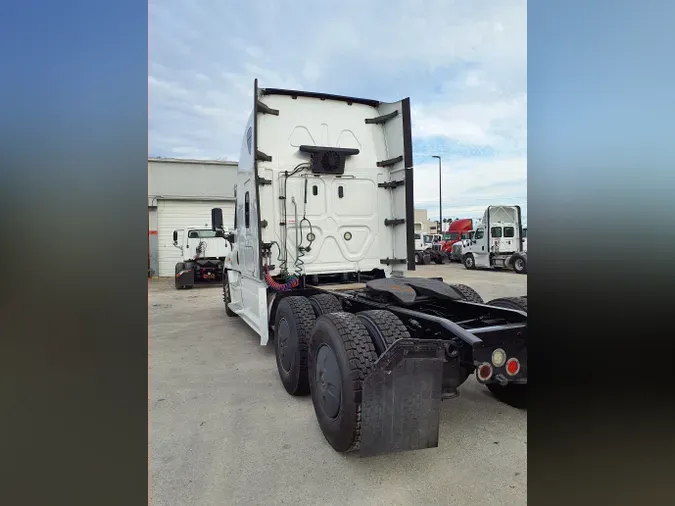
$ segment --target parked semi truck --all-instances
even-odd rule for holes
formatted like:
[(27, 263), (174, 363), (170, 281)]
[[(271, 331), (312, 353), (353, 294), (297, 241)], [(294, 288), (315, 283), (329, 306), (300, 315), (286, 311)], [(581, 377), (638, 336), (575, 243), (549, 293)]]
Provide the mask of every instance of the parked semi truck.
[(416, 265), (427, 265), (431, 263), (432, 259), (431, 253), (428, 250), (427, 244), (425, 242), (426, 235), (419, 232), (414, 233), (415, 261)]
[(448, 256), (450, 260), (461, 261), (461, 259), (453, 258), (452, 253), (454, 244), (462, 240), (463, 236), (473, 230), (473, 220), (469, 218), (467, 219), (458, 219), (453, 221), (449, 224), (448, 231), (444, 235), (443, 240), (442, 251)]
[[(412, 148), (409, 98), (391, 104), (375, 100), (282, 89), (259, 88), (255, 80), (253, 110), (244, 133), (237, 177), (235, 229), (226, 235), (233, 247), (225, 261), (223, 296), (227, 316), (242, 318), (258, 335), (261, 346), (273, 342), (280, 381), (290, 395), (310, 395), (319, 426), (328, 443), (338, 452), (357, 450), (364, 456), (438, 446), (441, 400), (458, 396), (458, 388), (472, 375), (508, 405), (523, 406), (527, 398), (527, 299), (523, 297), (499, 298), (486, 303), (476, 291), (465, 285), (405, 275), (415, 267)], [(222, 211), (212, 210), (212, 229), (222, 229)], [(354, 281), (347, 289), (335, 290), (335, 281)], [(288, 421), (280, 419), (273, 422), (281, 426)]]
[(462, 256), (464, 265), (467, 269), (484, 268), (512, 268), (516, 273), (523, 274), (527, 272), (527, 254), (523, 247), (523, 232), (520, 206), (509, 206), (497, 205), (488, 207), (484, 213), (481, 223), (476, 226), (473, 238), (468, 245), (462, 247)]
[(175, 266), (175, 289), (192, 289), (195, 283), (212, 282), (222, 282), (224, 260), (231, 250), (231, 244), (225, 238), (226, 229), (213, 230), (207, 225), (202, 227), (194, 226), (173, 231), (173, 245), (181, 251), (181, 259)]
[(433, 262), (437, 264), (445, 264), (450, 262), (449, 257), (442, 249), (443, 242), (441, 234), (422, 234), (416, 231), (414, 240), (415, 254), (415, 263), (418, 265), (427, 265)]
[(448, 255), (443, 250), (443, 234), (428, 234), (424, 236), (425, 252), (430, 255), (431, 261), (437, 264), (447, 264), (450, 260)]
[(469, 246), (470, 246), (475, 234), (475, 230), (470, 230), (461, 234), (461, 239), (452, 244), (452, 248), (450, 253), (450, 257), (451, 261), (462, 263), (463, 261), (464, 250)]

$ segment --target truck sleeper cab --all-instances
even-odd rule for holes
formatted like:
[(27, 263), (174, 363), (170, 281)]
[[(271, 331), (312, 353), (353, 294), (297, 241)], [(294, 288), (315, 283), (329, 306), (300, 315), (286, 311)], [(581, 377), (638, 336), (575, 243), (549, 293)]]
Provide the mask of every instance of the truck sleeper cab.
[[(226, 235), (233, 247), (224, 264), (223, 295), (226, 315), (241, 318), (259, 335), (261, 346), (273, 342), (280, 381), (290, 395), (311, 395), (316, 417), (325, 438), (337, 452), (358, 451), (364, 456), (438, 446), (441, 400), (458, 396), (458, 387), (472, 375), (499, 399), (514, 406), (524, 406), (527, 386), (527, 297), (497, 299), (487, 303), (469, 286), (405, 275), (415, 269), (412, 155), (409, 99), (394, 103), (292, 90), (259, 89), (255, 81), (253, 114), (245, 130), (238, 172), (234, 231)], [(213, 209), (212, 229), (222, 229), (222, 211)], [(338, 285), (356, 281), (357, 285)]]

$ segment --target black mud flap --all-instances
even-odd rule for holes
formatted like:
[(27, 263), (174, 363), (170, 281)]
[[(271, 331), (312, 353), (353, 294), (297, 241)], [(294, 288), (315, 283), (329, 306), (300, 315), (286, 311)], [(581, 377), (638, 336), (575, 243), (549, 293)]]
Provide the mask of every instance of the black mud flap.
[(445, 351), (441, 340), (430, 340), (402, 339), (397, 341), (378, 359), (373, 370), (366, 378), (363, 385), (361, 438), (360, 455), (364, 457), (390, 453), (437, 447), (438, 443), (443, 370)]
[(194, 269), (186, 269), (179, 272), (176, 276), (176, 286), (183, 287), (189, 286), (193, 286), (195, 281), (194, 276)]

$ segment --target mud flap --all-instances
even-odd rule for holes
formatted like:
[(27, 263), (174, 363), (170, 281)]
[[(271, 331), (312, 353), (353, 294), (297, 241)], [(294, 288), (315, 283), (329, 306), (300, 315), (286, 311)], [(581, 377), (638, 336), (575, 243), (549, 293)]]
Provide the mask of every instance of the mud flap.
[(366, 378), (363, 385), (361, 435), (360, 455), (364, 457), (396, 452), (438, 447), (438, 442), (444, 356), (445, 352), (442, 341), (430, 340), (402, 339), (395, 342), (377, 361), (372, 372)]
[(176, 275), (176, 286), (179, 287), (193, 286), (195, 281), (194, 278), (194, 269), (187, 269), (183, 270)]

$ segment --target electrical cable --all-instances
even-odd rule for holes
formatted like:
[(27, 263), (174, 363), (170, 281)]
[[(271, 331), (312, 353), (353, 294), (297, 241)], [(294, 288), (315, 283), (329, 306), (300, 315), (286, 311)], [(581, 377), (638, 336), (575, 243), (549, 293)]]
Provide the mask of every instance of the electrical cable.
[(295, 209), (295, 219), (296, 225), (295, 229), (296, 235), (296, 254), (294, 264), (295, 271), (295, 275), (299, 277), (302, 276), (303, 271), (304, 261), (301, 260), (304, 255), (303, 250), (301, 246), (302, 238), (298, 239), (299, 231), (301, 235), (302, 231), (301, 228), (299, 229), (297, 206), (297, 202), (295, 200), (295, 196), (291, 199)]
[(286, 170), (285, 174), (283, 196), (282, 198), (284, 202), (283, 209), (283, 221), (284, 225), (283, 244), (283, 259), (280, 265), (280, 270), (282, 275), (287, 275), (288, 251), (288, 246), (287, 242), (288, 236), (287, 209), (287, 183), (289, 177), (310, 166), (308, 163), (304, 162), (297, 165), (290, 173)]
[[(305, 256), (305, 253), (311, 251), (311, 246), (314, 240), (313, 228), (311, 222), (306, 216), (307, 210), (307, 201), (308, 179), (305, 177), (304, 194), (304, 203), (303, 218), (299, 221), (300, 241), (297, 247), (298, 252), (296, 262), (296, 274), (304, 272), (304, 262), (301, 258)], [(307, 222), (309, 226), (309, 230), (308, 239), (309, 243), (307, 247), (302, 246), (305, 236), (303, 230), (303, 222)]]
[(300, 281), (298, 277), (294, 275), (287, 276), (285, 283), (279, 283), (274, 280), (272, 276), (269, 272), (269, 266), (266, 262), (265, 267), (265, 272), (264, 276), (267, 284), (271, 288), (276, 291), (287, 291), (297, 287)]
[[(280, 262), (282, 261), (281, 254), (281, 248), (279, 244), (275, 241), (273, 241), (269, 243), (271, 246), (276, 244), (278, 251), (277, 261)], [(271, 247), (270, 249), (270, 256), (271, 254)]]

